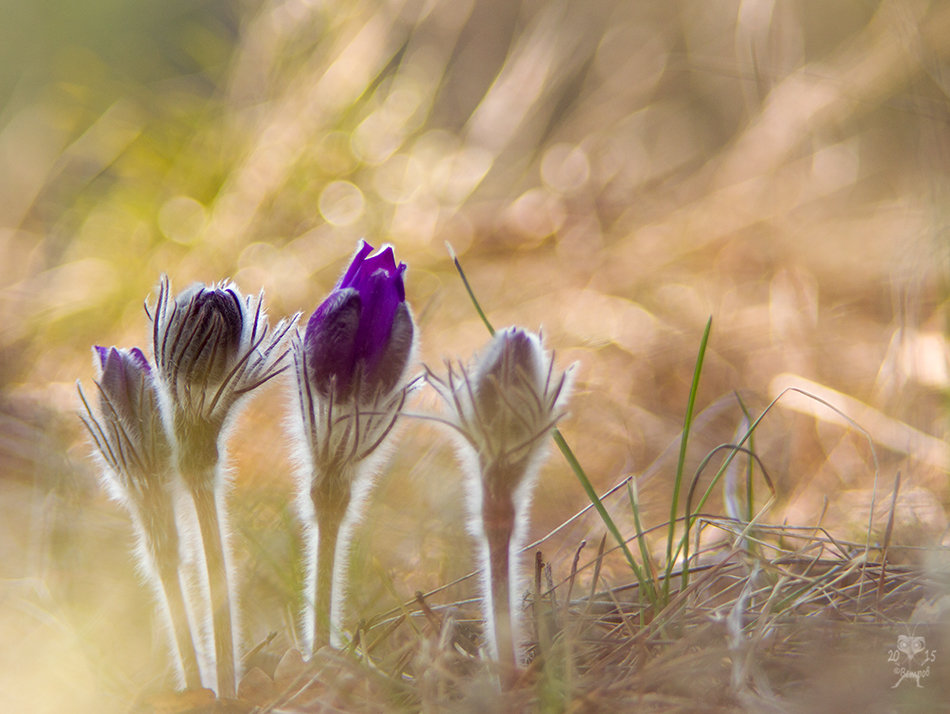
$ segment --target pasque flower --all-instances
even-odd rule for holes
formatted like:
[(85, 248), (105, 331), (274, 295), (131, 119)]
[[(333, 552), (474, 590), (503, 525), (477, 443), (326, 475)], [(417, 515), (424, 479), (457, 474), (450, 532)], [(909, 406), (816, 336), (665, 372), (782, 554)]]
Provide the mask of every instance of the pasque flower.
[(98, 409), (94, 409), (79, 385), (79, 392), (85, 411), (80, 416), (91, 434), (102, 463), (102, 480), (111, 496), (125, 506), (130, 513), (138, 540), (137, 555), (142, 571), (153, 587), (160, 611), (168, 624), (172, 651), (180, 685), (198, 687), (200, 682), (195, 648), (189, 628), (179, 570), (179, 543), (171, 490), (171, 448), (163, 427), (148, 359), (137, 347), (128, 350), (95, 346), (94, 359), (97, 370)]
[(343, 596), (350, 532), (360, 515), (382, 452), (376, 451), (390, 433), (402, 409), (408, 389), (405, 376), (414, 348), (414, 323), (405, 298), (404, 281), (405, 263), (396, 264), (391, 245), (372, 255), (373, 247), (362, 240), (351, 263), (333, 291), (312, 315), (302, 336), (298, 333), (292, 340), (299, 419), (295, 420), (298, 444), (299, 508), (306, 532), (307, 588), (302, 622), (305, 647), (310, 652), (316, 645), (340, 643)]
[(572, 370), (556, 373), (553, 356), (544, 352), (538, 335), (513, 327), (497, 332), (472, 369), (450, 363), (444, 379), (427, 370), (427, 378), (450, 408), (446, 423), (455, 432), (460, 460), (466, 471), (470, 528), (478, 546), (483, 567), (483, 602), (489, 655), (498, 663), (502, 684), (508, 687), (517, 673), (518, 613), (518, 579), (517, 557), (527, 526), (527, 513), (532, 490), (545, 450), (546, 438), (563, 414)]
[(217, 462), (216, 443), (228, 419), (236, 414), (234, 408), (241, 398), (282, 371), (280, 349), (295, 320), (281, 320), (271, 332), (263, 308), (263, 295), (243, 297), (235, 284), (229, 281), (212, 286), (195, 283), (176, 297), (172, 297), (170, 282), (163, 275), (153, 318), (154, 353), (165, 402), (165, 416), (176, 439), (177, 459), (187, 472), (198, 472)]
[(194, 284), (174, 298), (167, 277), (162, 277), (152, 320), (154, 349), (164, 422), (172, 440), (175, 465), (194, 501), (207, 570), (214, 643), (219, 696), (234, 697), (238, 658), (235, 646), (231, 586), (225, 529), (224, 488), (226, 484), (222, 454), (228, 426), (244, 396), (281, 372), (285, 353), (280, 350), (297, 317), (281, 321), (270, 331), (263, 307), (263, 294), (245, 298), (234, 284), (228, 281), (215, 285)]

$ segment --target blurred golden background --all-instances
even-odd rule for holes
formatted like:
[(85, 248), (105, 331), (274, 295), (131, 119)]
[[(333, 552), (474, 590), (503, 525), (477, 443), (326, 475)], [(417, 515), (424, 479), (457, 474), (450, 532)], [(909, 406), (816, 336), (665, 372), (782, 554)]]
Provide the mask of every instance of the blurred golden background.
[[(600, 493), (637, 474), (647, 527), (666, 521), (679, 432), (703, 325), (714, 317), (687, 473), (716, 445), (730, 440), (742, 421), (735, 390), (756, 414), (786, 385), (799, 385), (846, 411), (871, 439), (814, 401), (785, 397), (759, 428), (756, 447), (779, 491), (766, 522), (826, 526), (842, 538), (863, 543), (874, 498), (873, 535), (884, 529), (894, 474), (903, 475), (893, 539), (906, 546), (947, 545), (946, 300), (950, 203), (950, 5), (922, 0), (677, 2), (450, 0), (331, 3), (316, 0), (35, 3), (15, 0), (0, 7), (0, 629), (0, 700), (5, 711), (112, 712), (169, 683), (162, 635), (156, 631), (149, 593), (133, 572), (127, 515), (100, 490), (77, 411), (76, 379), (92, 385), (91, 345), (150, 346), (144, 303), (165, 271), (176, 288), (232, 277), (245, 292), (265, 291), (272, 318), (314, 309), (336, 282), (359, 238), (395, 245), (421, 336), (420, 360), (437, 369), (445, 356), (467, 358), (488, 339), (443, 246), (450, 241), (493, 324), (540, 328), (562, 364), (579, 363), (575, 392), (562, 430)], [(474, 562), (464, 524), (461, 478), (443, 432), (407, 418), (356, 541), (351, 623), (471, 572)], [(231, 442), (233, 526), (247, 648), (274, 632), (289, 647), (300, 577), (284, 416), (288, 385), (270, 385), (245, 409)], [(559, 454), (552, 451), (533, 504), (531, 539), (549, 532), (587, 504), (584, 493)], [(565, 577), (579, 541), (597, 541), (604, 526), (589, 513), (542, 546), (558, 578)], [(625, 495), (606, 501), (625, 532), (633, 532)], [(474, 596), (470, 580), (442, 594), (444, 602)], [(424, 391), (410, 409), (421, 414), (438, 406)], [(630, 580), (619, 559), (611, 576)]]

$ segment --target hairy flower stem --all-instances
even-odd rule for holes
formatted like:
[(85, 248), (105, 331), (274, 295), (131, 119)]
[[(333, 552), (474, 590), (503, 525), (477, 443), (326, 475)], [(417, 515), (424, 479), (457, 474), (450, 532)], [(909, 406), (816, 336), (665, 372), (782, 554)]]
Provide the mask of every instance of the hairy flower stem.
[(159, 522), (150, 522), (151, 529), (143, 526), (143, 531), (150, 534), (147, 539), (161, 586), (162, 594), (170, 616), (174, 644), (179, 654), (186, 688), (191, 689), (200, 688), (201, 684), (195, 645), (189, 625), (186, 611), (184, 595), (179, 574), (179, 542), (171, 504), (166, 503), (167, 508), (156, 508), (154, 512)]
[(312, 602), (314, 607), (313, 628), (313, 650), (332, 643), (339, 627), (339, 613), (335, 612), (334, 602), (341, 594), (336, 591), (343, 587), (346, 566), (345, 556), (338, 553), (340, 529), (351, 499), (349, 482), (343, 479), (325, 478), (316, 481), (310, 491), (316, 517), (316, 533), (311, 535), (317, 539), (315, 590)]
[(224, 551), (224, 543), (218, 511), (218, 505), (213, 480), (202, 480), (198, 483), (189, 483), (196, 510), (205, 557), (211, 602), (212, 623), (218, 684), (218, 697), (231, 698), (236, 696), (236, 674), (231, 603), (228, 574)]
[(515, 511), (511, 493), (505, 487), (494, 493), (487, 483), (483, 487), (482, 517), (488, 557), (488, 594), (491, 606), (486, 608), (486, 613), (490, 613), (491, 621), (485, 624), (491, 630), (488, 636), (494, 641), (502, 689), (510, 689), (517, 676), (517, 664), (515, 654), (515, 637), (513, 615), (511, 608), (511, 574), (510, 552), (514, 527)]
[(179, 574), (180, 563), (178, 534), (171, 500), (164, 488), (164, 484), (159, 483), (143, 488), (141, 500), (130, 505), (133, 523), (138, 532), (143, 549), (140, 553), (145, 562), (145, 570), (157, 576), (157, 582), (151, 581), (154, 591), (170, 621), (171, 648), (178, 653), (180, 665), (179, 675), (184, 686), (189, 689), (201, 687), (200, 675), (194, 643), (188, 621), (183, 590)]
[(318, 543), (316, 583), (316, 592), (314, 602), (314, 649), (330, 643), (333, 575), (335, 556), (341, 520), (337, 519), (322, 518), (317, 520), (318, 526)]
[(176, 643), (181, 660), (184, 674), (184, 681), (186, 689), (197, 689), (202, 687), (194, 643), (188, 621), (184, 604), (184, 596), (179, 577), (177, 564), (171, 563), (169, 568), (166, 564), (159, 564), (159, 576), (166, 595), (166, 599), (170, 614)]

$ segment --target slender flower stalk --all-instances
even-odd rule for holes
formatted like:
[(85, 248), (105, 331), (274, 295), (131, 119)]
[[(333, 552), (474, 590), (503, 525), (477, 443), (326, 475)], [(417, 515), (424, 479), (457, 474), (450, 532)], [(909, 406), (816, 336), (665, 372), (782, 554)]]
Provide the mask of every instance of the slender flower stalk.
[(372, 256), (373, 247), (363, 240), (338, 285), (312, 315), (302, 336), (298, 331), (292, 340), (297, 406), (293, 426), (298, 446), (298, 509), (304, 527), (306, 579), (302, 624), (304, 649), (308, 657), (316, 648), (328, 644), (338, 648), (342, 642), (343, 602), (352, 529), (359, 519), (385, 451), (379, 448), (391, 433), (411, 387), (405, 377), (414, 349), (414, 323), (405, 298), (403, 278), (405, 264), (396, 265), (392, 247), (386, 246)]
[(136, 532), (138, 545), (136, 551), (141, 570), (153, 588), (159, 609), (167, 623), (171, 649), (179, 687), (196, 688), (201, 686), (195, 645), (188, 622), (184, 594), (180, 578), (180, 547), (173, 506), (171, 448), (163, 428), (150, 366), (144, 354), (137, 348), (123, 350), (96, 346), (94, 350), (97, 373), (98, 409), (93, 408), (77, 381), (77, 385), (85, 413), (80, 415), (94, 442), (102, 465), (101, 478), (110, 495), (129, 511)]
[(211, 601), (203, 611), (211, 615), (218, 694), (222, 697), (235, 697), (240, 662), (236, 634), (232, 568), (227, 536), (225, 446), (228, 429), (244, 396), (282, 372), (285, 353), (280, 350), (297, 317), (280, 321), (271, 332), (263, 308), (263, 295), (244, 297), (233, 283), (227, 281), (211, 287), (197, 282), (174, 298), (166, 275), (162, 277), (152, 320), (154, 349), (163, 419), (172, 438), (174, 463), (195, 505)]
[(543, 350), (539, 336), (517, 328), (498, 331), (470, 372), (460, 364), (447, 363), (447, 374), (444, 379), (427, 370), (427, 379), (443, 398), (450, 412), (446, 423), (455, 432), (459, 458), (466, 472), (467, 499), (471, 532), (477, 543), (482, 564), (483, 605), (489, 654), (498, 665), (502, 687), (508, 689), (518, 676), (520, 623), (517, 593), (520, 579), (517, 557), (526, 531), (531, 494), (545, 451), (546, 438), (562, 416), (572, 372), (555, 373), (554, 358)]

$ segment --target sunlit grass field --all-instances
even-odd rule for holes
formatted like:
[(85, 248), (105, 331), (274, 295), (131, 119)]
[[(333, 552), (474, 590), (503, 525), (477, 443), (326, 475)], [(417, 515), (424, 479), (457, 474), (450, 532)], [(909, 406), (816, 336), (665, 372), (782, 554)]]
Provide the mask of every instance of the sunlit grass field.
[[(449, 439), (428, 419), (441, 405), (428, 386), (413, 393), (354, 544), (346, 624), (357, 644), (305, 666), (293, 666), (303, 574), (287, 429), (292, 379), (269, 382), (242, 412), (228, 446), (234, 486), (229, 497), (247, 679), (228, 711), (792, 711), (936, 711), (950, 700), (950, 608), (947, 284), (950, 252), (950, 6), (939, 2), (621, 2), (311, 2), (16, 2), (0, 7), (0, 532), (0, 710), (14, 712), (212, 711), (206, 696), (178, 697), (149, 591), (135, 572), (128, 516), (100, 489), (75, 383), (93, 384), (92, 345), (151, 348), (147, 316), (163, 272), (179, 287), (231, 277), (246, 294), (264, 290), (271, 319), (313, 311), (335, 285), (361, 237), (396, 248), (420, 340), (415, 374), (479, 352), (490, 338), (445, 244), (450, 243), (489, 322), (541, 330), (561, 369), (576, 362), (574, 387), (560, 431), (602, 502), (612, 531), (553, 442), (534, 496), (524, 570), (527, 668), (514, 690), (497, 693), (478, 650), (482, 619), (460, 474)], [(936, 658), (918, 681), (902, 680), (894, 667), (923, 670), (897, 649), (900, 636), (923, 637)], [(688, 564), (681, 543), (688, 500), (691, 510)]]

